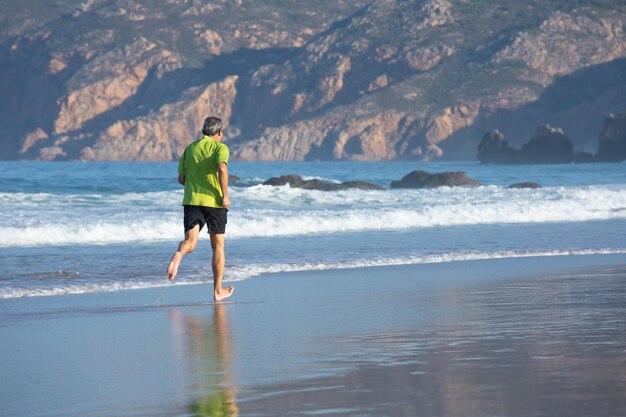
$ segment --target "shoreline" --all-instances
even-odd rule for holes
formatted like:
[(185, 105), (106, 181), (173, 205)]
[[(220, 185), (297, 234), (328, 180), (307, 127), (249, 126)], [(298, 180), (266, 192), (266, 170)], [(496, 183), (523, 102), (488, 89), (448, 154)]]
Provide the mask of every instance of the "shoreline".
[[(518, 251), (505, 251), (489, 253), (478, 252), (474, 253), (444, 254), (428, 255), (412, 257), (383, 259), (368, 261), (361, 260), (337, 262), (324, 265), (296, 264), (287, 264), (283, 270), (274, 270), (269, 266), (265, 267), (269, 270), (263, 271), (263, 265), (249, 265), (250, 268), (260, 268), (260, 271), (249, 272), (249, 276), (242, 278), (233, 278), (227, 268), (223, 283), (235, 285), (267, 275), (299, 273), (333, 271), (404, 266), (412, 266), (495, 260), (534, 258), (550, 258), (588, 256), (618, 256), (626, 254), (626, 249), (607, 249), (605, 250), (549, 250), (536, 252)], [(200, 281), (185, 281), (183, 276), (183, 280), (155, 283), (148, 282), (130, 283), (126, 286), (120, 283), (110, 284), (111, 288), (106, 288), (106, 284), (89, 284), (61, 289), (57, 288), (43, 288), (30, 290), (34, 294), (13, 296), (0, 295), (0, 302), (7, 300), (26, 300), (31, 298), (76, 296), (94, 294), (118, 294), (128, 291), (136, 291), (211, 284), (211, 279)]]
[(418, 415), (478, 416), (483, 415), (625, 415), (626, 405), (621, 394), (626, 388), (626, 364), (621, 359), (626, 348), (626, 254), (531, 257), (266, 274), (238, 283), (233, 298), (215, 305), (209, 297), (213, 289), (191, 285), (162, 287), (142, 290), (0, 300), (0, 368), (4, 373), (0, 386), (0, 407), (3, 416), (83, 416), (186, 415), (219, 403), (228, 410), (257, 415), (322, 413), (341, 416)]

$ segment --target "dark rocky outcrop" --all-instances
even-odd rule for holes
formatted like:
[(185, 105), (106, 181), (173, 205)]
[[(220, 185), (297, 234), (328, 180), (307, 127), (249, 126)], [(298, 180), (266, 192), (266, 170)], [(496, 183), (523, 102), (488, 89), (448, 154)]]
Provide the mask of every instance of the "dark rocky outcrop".
[(454, 172), (431, 173), (423, 171), (413, 171), (398, 181), (391, 181), (391, 188), (435, 188), (443, 186), (447, 186), (451, 187), (456, 186), (476, 186), (480, 185), (480, 182), (468, 177), (466, 173), (461, 171)]
[(536, 189), (541, 188), (541, 185), (537, 183), (533, 182), (518, 182), (520, 183), (515, 183), (508, 186), (507, 188), (512, 189)]
[(337, 184), (323, 181), (318, 179), (306, 180), (297, 175), (283, 175), (285, 176), (273, 177), (265, 181), (262, 185), (278, 186), (289, 185), (293, 188), (299, 188), (313, 190), (330, 191), (334, 191), (348, 189), (375, 190), (382, 190), (383, 188), (377, 185), (365, 182), (357, 181), (350, 181)]
[(522, 146), (521, 153), (521, 159), (523, 163), (536, 164), (556, 164), (569, 163), (574, 160), (573, 143), (570, 138), (565, 135), (561, 129), (552, 127), (548, 125), (543, 125), (538, 128), (534, 137), (528, 142)]
[(573, 162), (575, 158), (573, 148), (573, 143), (569, 137), (565, 135), (561, 129), (552, 127), (548, 125), (543, 125), (538, 128), (534, 137), (522, 146), (521, 150), (517, 150), (510, 147), (502, 134), (496, 130), (488, 132), (484, 135), (479, 145), (477, 156), (482, 163), (505, 164), (557, 164)]
[(599, 137), (598, 148), (598, 153), (595, 160), (602, 162), (614, 162), (626, 160), (626, 112), (618, 114), (612, 113), (608, 114), (605, 120), (603, 129)]
[(507, 164), (514, 163), (519, 157), (519, 152), (511, 147), (505, 139), (503, 134), (496, 129), (485, 133), (478, 147), (477, 157), (482, 163), (493, 164)]
[(545, 125), (539, 127), (534, 137), (519, 150), (512, 148), (501, 133), (497, 130), (493, 130), (484, 134), (477, 150), (477, 157), (482, 163), (491, 164), (545, 164), (607, 162), (616, 162), (626, 160), (626, 112), (617, 114), (612, 112), (606, 116), (603, 129), (599, 136), (598, 143), (598, 153), (595, 155), (589, 152), (579, 152), (575, 154), (573, 150), (574, 146), (572, 140), (560, 129)]

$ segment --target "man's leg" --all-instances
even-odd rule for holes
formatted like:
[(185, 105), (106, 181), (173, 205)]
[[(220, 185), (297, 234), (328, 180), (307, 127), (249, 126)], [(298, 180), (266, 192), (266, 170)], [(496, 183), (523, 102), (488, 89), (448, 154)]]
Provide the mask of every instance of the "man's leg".
[(222, 282), (225, 262), (224, 241), (224, 234), (211, 234), (210, 237), (213, 254), (212, 265), (214, 285), (214, 301), (220, 301), (231, 296), (234, 291), (234, 286), (230, 286), (227, 288), (222, 288)]
[(170, 280), (174, 280), (177, 273), (178, 268), (182, 260), (183, 256), (194, 251), (198, 241), (198, 237), (200, 229), (200, 225), (196, 224), (193, 228), (185, 232), (185, 239), (180, 242), (178, 249), (174, 254), (170, 263), (167, 270), (167, 275)]

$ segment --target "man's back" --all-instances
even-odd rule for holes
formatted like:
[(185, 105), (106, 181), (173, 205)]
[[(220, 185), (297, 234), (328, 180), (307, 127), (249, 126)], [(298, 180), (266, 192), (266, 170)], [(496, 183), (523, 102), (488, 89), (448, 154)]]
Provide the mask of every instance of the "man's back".
[(221, 207), (221, 202), (223, 196), (219, 181), (218, 172), (218, 166), (220, 162), (228, 163), (229, 153), (228, 147), (224, 144), (218, 142), (213, 138), (209, 136), (204, 137), (190, 144), (185, 150), (180, 158), (178, 172), (185, 177), (185, 187), (182, 205), (193, 205), (211, 207)]

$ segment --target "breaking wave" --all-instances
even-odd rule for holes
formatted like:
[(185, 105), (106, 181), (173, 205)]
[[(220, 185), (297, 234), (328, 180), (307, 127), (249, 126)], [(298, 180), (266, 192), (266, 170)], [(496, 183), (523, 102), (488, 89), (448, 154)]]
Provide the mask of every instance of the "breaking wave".
[[(335, 192), (327, 192), (257, 185), (245, 188), (233, 188), (233, 206), (229, 213), (228, 238), (291, 236), (343, 232), (414, 229), (418, 228), (489, 224), (576, 222), (600, 220), (626, 219), (626, 189), (619, 186), (556, 188), (533, 190), (510, 190), (495, 186), (472, 188), (445, 188), (434, 190), (397, 190), (375, 191), (350, 190)], [(0, 193), (0, 247), (23, 246), (153, 242), (179, 239), (182, 232), (182, 213), (179, 205), (180, 191), (131, 193), (112, 196), (90, 195), (77, 196), (48, 194), (22, 195)]]

